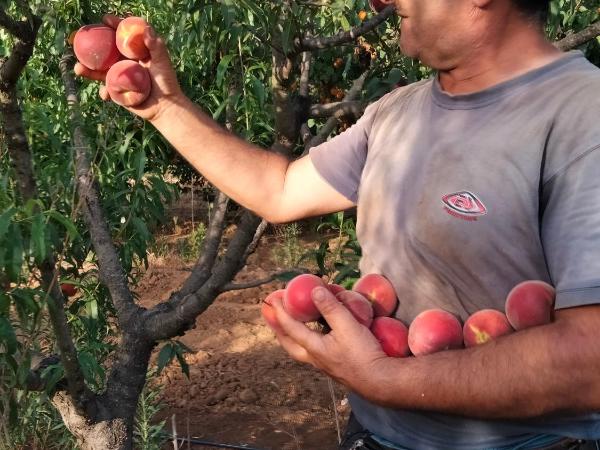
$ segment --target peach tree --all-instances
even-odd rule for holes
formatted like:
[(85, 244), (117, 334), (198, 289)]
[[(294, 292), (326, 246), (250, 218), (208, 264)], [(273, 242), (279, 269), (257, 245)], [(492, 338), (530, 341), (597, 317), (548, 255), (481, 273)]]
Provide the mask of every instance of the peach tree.
[[(305, 0), (201, 0), (102, 1), (98, 0), (0, 0), (0, 407), (2, 414), (0, 438), (5, 446), (64, 447), (74, 440), (81, 449), (126, 449), (133, 448), (136, 410), (148, 373), (151, 354), (159, 348), (159, 366), (177, 358), (185, 370), (184, 347), (177, 341), (222, 292), (248, 287), (234, 281), (268, 225), (249, 211), (241, 210), (219, 191), (213, 192), (213, 207), (203, 246), (188, 278), (176, 292), (157, 300), (151, 309), (140, 306), (133, 291), (146, 261), (154, 233), (165, 217), (165, 209), (180, 188), (165, 175), (190, 173), (155, 130), (114, 105), (100, 102), (96, 84), (74, 79), (69, 34), (83, 24), (98, 22), (104, 12), (147, 17), (168, 42), (181, 84), (189, 96), (229, 130), (276, 152), (295, 157), (351, 125), (362, 113), (366, 105), (397, 86), (431, 75), (428, 69), (400, 55), (397, 46), (399, 25), (392, 6), (372, 13), (366, 0), (309, 1)], [(598, 14), (590, 1), (569, 2), (555, 1), (550, 31), (564, 49), (583, 46), (597, 58)], [(228, 240), (222, 236), (232, 208), (237, 208), (234, 234)]]

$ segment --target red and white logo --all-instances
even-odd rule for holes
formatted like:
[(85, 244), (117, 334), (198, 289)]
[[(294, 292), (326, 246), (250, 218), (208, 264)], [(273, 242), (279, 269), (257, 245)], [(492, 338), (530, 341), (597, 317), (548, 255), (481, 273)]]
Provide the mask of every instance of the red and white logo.
[(446, 211), (453, 216), (468, 221), (476, 221), (478, 218), (487, 214), (487, 209), (480, 199), (473, 193), (466, 191), (462, 191), (456, 193), (445, 195), (442, 199)]

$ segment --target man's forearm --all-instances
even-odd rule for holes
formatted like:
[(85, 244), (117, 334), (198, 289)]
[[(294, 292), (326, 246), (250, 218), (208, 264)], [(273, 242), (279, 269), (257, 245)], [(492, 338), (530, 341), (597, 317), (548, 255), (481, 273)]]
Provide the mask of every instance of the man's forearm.
[(190, 164), (215, 186), (237, 202), (261, 216), (269, 219), (279, 201), (279, 195), (282, 190), (289, 161), (283, 156), (264, 150), (241, 139), (224, 129), (185, 97), (167, 106), (152, 123)]
[(596, 306), (580, 309), (577, 319), (568, 310), (552, 324), (515, 333), (483, 346), (462, 350), (443, 352), (423, 357), (404, 359), (384, 358), (374, 376), (377, 381), (364, 392), (359, 388), (357, 392), (373, 402), (393, 408), (429, 410), (474, 417), (494, 419), (534, 417), (561, 412), (576, 413), (600, 410), (600, 347), (594, 335), (598, 328), (600, 315)]

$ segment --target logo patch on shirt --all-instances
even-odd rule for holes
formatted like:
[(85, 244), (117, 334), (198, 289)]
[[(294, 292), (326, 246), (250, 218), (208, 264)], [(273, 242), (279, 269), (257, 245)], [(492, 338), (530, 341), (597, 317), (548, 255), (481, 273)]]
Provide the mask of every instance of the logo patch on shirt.
[(446, 211), (451, 215), (458, 218), (469, 221), (477, 221), (479, 217), (483, 216), (487, 214), (487, 209), (480, 199), (473, 193), (466, 191), (462, 191), (456, 193), (445, 195), (442, 199)]

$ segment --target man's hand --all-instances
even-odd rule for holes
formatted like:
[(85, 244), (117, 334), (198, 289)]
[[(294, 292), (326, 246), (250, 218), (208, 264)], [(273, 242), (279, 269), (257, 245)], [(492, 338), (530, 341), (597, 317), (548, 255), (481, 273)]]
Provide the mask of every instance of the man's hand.
[(276, 333), (278, 340), (287, 352), (296, 360), (312, 364), (366, 399), (382, 406), (401, 409), (433, 411), (486, 419), (512, 419), (533, 418), (556, 413), (579, 414), (600, 411), (600, 347), (597, 343), (597, 331), (600, 326), (600, 305), (556, 311), (556, 321), (547, 325), (535, 327), (505, 336), (487, 344), (466, 349), (445, 351), (421, 357), (401, 358), (387, 358), (371, 332), (355, 320), (349, 311), (325, 288), (316, 288), (313, 293), (313, 300), (332, 329), (331, 333), (323, 336), (291, 318), (284, 310), (280, 299), (273, 302), (282, 331)]
[(380, 345), (369, 329), (357, 322), (348, 309), (326, 288), (315, 288), (313, 292), (313, 301), (331, 328), (331, 332), (325, 335), (311, 330), (304, 324), (295, 320), (284, 310), (281, 299), (277, 299), (272, 302), (282, 331), (276, 332), (277, 338), (286, 351), (296, 360), (311, 364), (358, 393), (370, 391), (370, 385), (373, 381), (373, 372), (380, 361), (387, 358)]
[[(155, 121), (173, 104), (180, 104), (185, 97), (180, 88), (165, 44), (162, 38), (158, 37), (152, 27), (146, 27), (144, 38), (144, 42), (150, 53), (150, 58), (139, 63), (149, 71), (152, 84), (151, 94), (143, 104), (128, 109), (133, 113), (148, 121)], [(75, 74), (94, 80), (104, 82), (106, 77), (106, 72), (93, 71), (77, 62), (75, 69)], [(113, 15), (105, 15), (102, 20), (106, 25), (116, 29), (121, 19)], [(99, 95), (105, 100), (111, 100), (106, 87), (102, 86)]]

